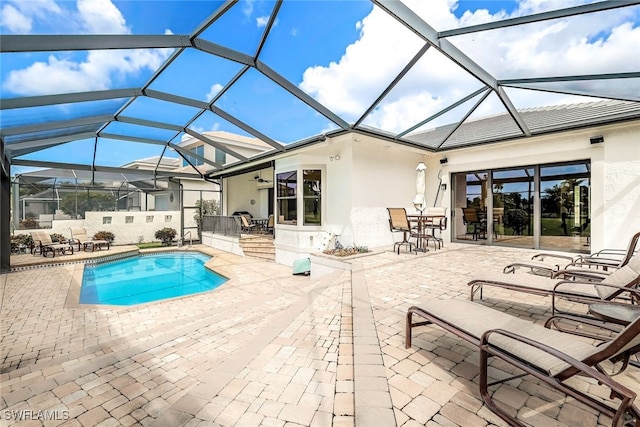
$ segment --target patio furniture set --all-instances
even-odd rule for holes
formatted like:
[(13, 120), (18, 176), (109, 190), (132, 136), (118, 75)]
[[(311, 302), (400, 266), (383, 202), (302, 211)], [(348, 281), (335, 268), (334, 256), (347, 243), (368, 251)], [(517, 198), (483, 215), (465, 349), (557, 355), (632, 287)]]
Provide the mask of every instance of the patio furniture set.
[(241, 223), (241, 232), (247, 233), (251, 233), (272, 234), (274, 230), (274, 218), (273, 214), (269, 215), (268, 218), (254, 218), (249, 215), (243, 214), (238, 216)]
[[(427, 208), (419, 214), (415, 215), (408, 215), (405, 208), (387, 208), (389, 216), (389, 225), (392, 233), (402, 233), (404, 240), (394, 243), (394, 249), (399, 255), (401, 246), (407, 246), (408, 250), (416, 253), (420, 251), (425, 252), (429, 251), (428, 246), (430, 240), (434, 242), (434, 250), (441, 248), (443, 245), (443, 240), (441, 236), (442, 231), (446, 230), (447, 225), (446, 208), (432, 207), (434, 208)], [(410, 240), (415, 238), (415, 242)]]
[[(610, 418), (612, 425), (640, 425), (640, 409), (633, 403), (639, 390), (631, 390), (613, 378), (629, 366), (640, 367), (637, 361), (640, 350), (640, 258), (636, 248), (640, 232), (632, 237), (627, 250), (606, 250), (584, 257), (555, 257), (569, 263), (565, 269), (549, 261), (545, 266), (543, 260), (555, 259), (553, 254), (537, 254), (532, 261), (510, 264), (501, 272), (485, 274), (470, 281), (471, 301), (453, 299), (427, 301), (409, 308), (406, 314), (405, 346), (411, 348), (413, 328), (434, 324), (478, 347), (480, 354), (479, 365), (479, 391), (487, 407), (511, 425), (523, 425), (512, 412), (502, 407), (494, 400), (489, 388), (527, 375), (532, 376)], [(514, 291), (546, 296), (551, 295), (551, 316), (542, 326), (472, 301), (477, 293), (482, 299), (482, 289), (487, 286), (499, 287)], [(516, 375), (489, 382), (489, 361), (493, 358), (499, 359), (515, 368)], [(575, 385), (571, 379), (576, 376), (591, 378), (610, 391), (608, 400)], [(602, 365), (606, 363), (621, 364), (616, 373), (609, 373)], [(571, 310), (559, 310), (559, 301), (571, 301)], [(518, 267), (528, 267), (533, 274), (514, 272)]]
[(110, 242), (107, 240), (94, 240), (88, 237), (86, 229), (79, 227), (77, 228), (70, 228), (72, 238), (62, 241), (54, 242), (49, 233), (42, 231), (34, 231), (30, 233), (33, 241), (33, 246), (31, 249), (31, 255), (41, 255), (45, 257), (51, 256), (52, 258), (59, 254), (68, 254), (72, 255), (76, 246), (78, 253), (80, 250), (93, 252), (96, 250), (101, 250), (106, 247), (107, 251), (110, 247)]

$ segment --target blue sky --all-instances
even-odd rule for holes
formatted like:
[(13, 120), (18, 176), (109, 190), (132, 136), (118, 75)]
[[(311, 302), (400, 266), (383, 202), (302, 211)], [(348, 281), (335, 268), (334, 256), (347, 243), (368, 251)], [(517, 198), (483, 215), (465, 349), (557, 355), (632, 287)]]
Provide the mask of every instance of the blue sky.
[[(260, 55), (260, 60), (349, 122), (355, 122), (423, 45), (420, 39), (367, 0), (331, 0), (317, 1), (285, 0)], [(620, 72), (640, 70), (640, 55), (631, 55), (640, 43), (640, 6), (579, 17), (450, 38), (452, 42), (497, 78), (557, 75)], [(222, 1), (4, 0), (1, 6), (1, 30), (3, 34), (188, 34), (215, 11)], [(0, 73), (2, 98), (143, 86), (171, 53), (171, 49), (137, 51), (46, 52), (23, 54), (2, 54)], [(363, 123), (392, 132), (401, 132), (480, 87), (477, 80), (431, 49)], [(215, 104), (277, 141), (289, 143), (331, 130), (337, 127), (255, 70), (251, 70)], [(578, 0), (462, 1), (444, 0), (404, 0), (424, 20), (438, 31), (586, 3)], [(240, 69), (241, 65), (195, 50), (187, 50), (149, 87), (170, 93), (208, 102)], [(274, 5), (273, 1), (241, 1), (199, 37), (253, 56)], [(65, 118), (85, 117), (117, 111), (124, 100), (79, 105), (2, 111), (2, 128)], [(162, 146), (100, 140), (97, 163), (114, 167), (136, 159), (160, 154)], [(124, 115), (179, 124), (194, 116), (197, 110), (187, 107), (169, 108), (163, 101), (137, 99)], [(23, 157), (33, 159), (84, 163), (92, 156), (93, 140), (70, 143)], [(508, 93), (518, 108), (583, 101), (589, 98), (513, 90)], [(220, 130), (247, 134), (209, 111), (190, 126), (198, 132)], [(495, 98), (490, 96), (473, 117), (504, 112), (503, 108)], [(119, 122), (105, 131), (143, 136), (146, 130)], [(460, 118), (466, 111), (458, 108), (429, 126), (444, 124)], [(155, 129), (148, 137), (166, 140), (176, 135)], [(583, 83), (583, 90), (595, 88)]]

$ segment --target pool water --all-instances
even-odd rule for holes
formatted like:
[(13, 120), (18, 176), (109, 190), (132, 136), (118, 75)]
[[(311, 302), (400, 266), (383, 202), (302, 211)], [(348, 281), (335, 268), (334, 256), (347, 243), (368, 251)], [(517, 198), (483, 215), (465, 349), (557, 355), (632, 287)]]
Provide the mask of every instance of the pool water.
[(167, 253), (134, 257), (106, 264), (94, 266), (85, 266), (79, 303), (87, 304), (133, 305), (189, 295), (209, 291), (221, 285), (228, 280), (203, 266), (212, 257), (199, 253)]

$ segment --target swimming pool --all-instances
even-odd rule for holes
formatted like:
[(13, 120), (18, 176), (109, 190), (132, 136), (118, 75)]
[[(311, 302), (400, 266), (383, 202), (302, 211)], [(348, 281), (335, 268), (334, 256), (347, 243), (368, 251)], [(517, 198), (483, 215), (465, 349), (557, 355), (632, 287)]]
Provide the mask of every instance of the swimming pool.
[(80, 296), (80, 304), (132, 305), (195, 294), (213, 290), (228, 280), (203, 266), (211, 257), (202, 253), (168, 253), (139, 256), (95, 266), (85, 265)]

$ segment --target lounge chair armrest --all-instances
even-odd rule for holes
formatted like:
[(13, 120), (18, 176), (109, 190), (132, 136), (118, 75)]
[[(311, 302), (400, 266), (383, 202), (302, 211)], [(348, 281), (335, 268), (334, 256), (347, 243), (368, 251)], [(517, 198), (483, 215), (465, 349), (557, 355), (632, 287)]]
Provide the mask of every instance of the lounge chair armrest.
[[(565, 284), (578, 285), (584, 285), (613, 288), (617, 289), (622, 293), (626, 292), (630, 294), (629, 298), (633, 302), (640, 301), (640, 289), (632, 288), (628, 286), (622, 286), (610, 284), (605, 284), (600, 282), (596, 283), (592, 282), (583, 282), (568, 280), (564, 280), (557, 283), (554, 287), (551, 294), (552, 300), (552, 315), (556, 315), (556, 295), (560, 298), (564, 296), (561, 291), (556, 292), (558, 288)], [(576, 298), (572, 298), (572, 301), (577, 302), (581, 302), (586, 304), (598, 301), (599, 300), (589, 299), (581, 300), (578, 295)]]
[(569, 265), (572, 265), (576, 259), (576, 257), (575, 257), (564, 255), (549, 253), (540, 253), (532, 256), (531, 260), (537, 260), (544, 261), (545, 258), (555, 258), (564, 259), (569, 261)]
[(630, 293), (632, 298), (640, 298), (640, 289), (627, 286), (623, 286), (611, 284), (607, 284), (599, 282), (598, 283), (590, 282), (584, 282), (568, 280), (564, 280), (557, 283), (552, 291), (552, 294), (555, 294), (557, 288), (564, 284), (581, 285), (588, 285), (593, 286), (614, 288), (619, 290), (622, 292), (626, 292)]
[(582, 265), (600, 267), (612, 268), (616, 268), (620, 265), (621, 261), (620, 259), (601, 257), (594, 257), (592, 258), (584, 257), (575, 261), (574, 265), (578, 266)]
[[(562, 314), (556, 314), (547, 319), (544, 326), (550, 329), (553, 327), (558, 330), (566, 333), (586, 337), (605, 342), (611, 340), (611, 333), (618, 333), (620, 330), (620, 325), (606, 322), (602, 320), (591, 317)], [(601, 329), (606, 335), (599, 335), (597, 331), (588, 333), (578, 328), (574, 330), (564, 328), (559, 325), (561, 321), (570, 322), (578, 325), (588, 325), (592, 327)]]
[(551, 277), (554, 278), (562, 278), (566, 279), (571, 278), (579, 278), (592, 281), (602, 281), (610, 275), (602, 270), (594, 270), (579, 268), (565, 268), (565, 269), (554, 272)]

